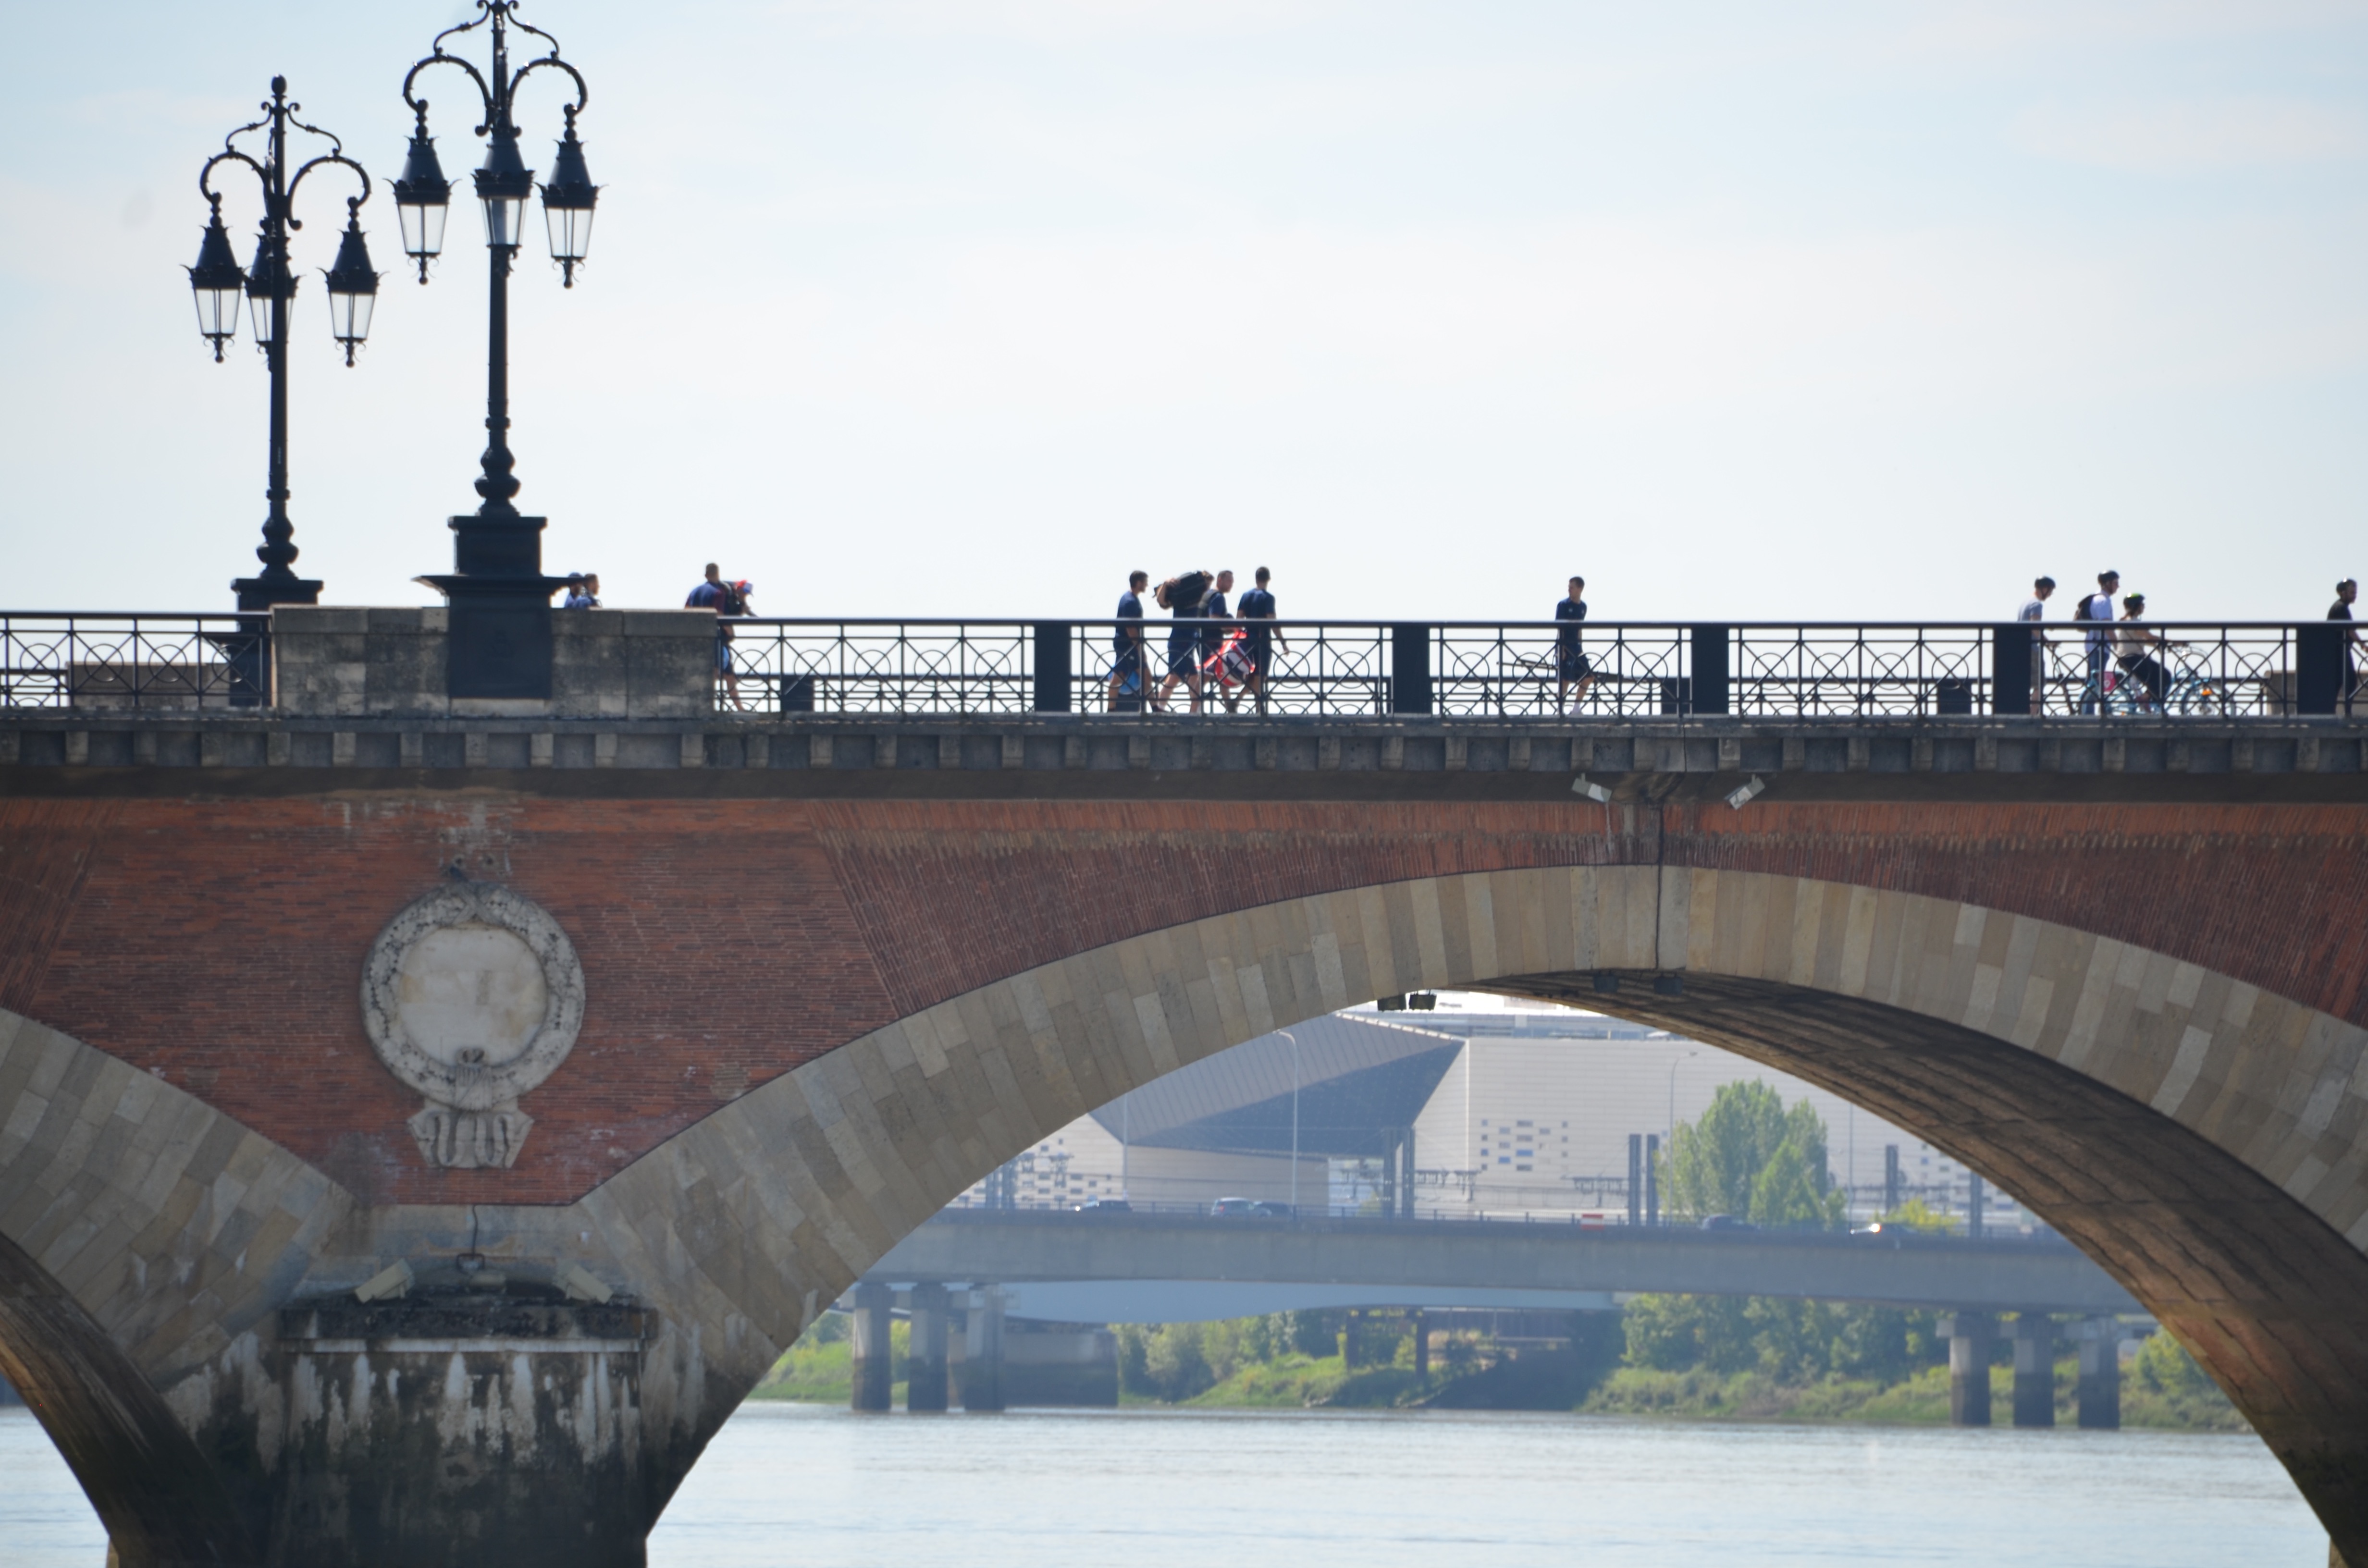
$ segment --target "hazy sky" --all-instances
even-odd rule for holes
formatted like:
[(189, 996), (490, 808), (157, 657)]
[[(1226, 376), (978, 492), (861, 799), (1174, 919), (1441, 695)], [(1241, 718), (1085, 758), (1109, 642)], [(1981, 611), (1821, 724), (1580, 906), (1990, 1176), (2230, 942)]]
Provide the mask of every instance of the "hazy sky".
[[(1582, 571), (1596, 618), (1990, 618), (2012, 613), (2039, 570), (2072, 583), (2115, 565), (2160, 618), (2317, 616), (2337, 576), (2368, 570), (2361, 527), (2368, 487), (2368, 6), (2283, 3), (1638, 4), (1235, 0), (906, 0), (644, 4), (549, 0), (523, 13), (558, 34), (593, 87), (582, 131), (602, 199), (590, 266), (570, 292), (537, 246), (513, 283), (514, 418), (522, 508), (550, 517), (546, 564), (601, 571), (611, 604), (673, 604), (715, 558), (773, 615), (1107, 616), (1127, 570), (1269, 565), (1287, 616), (1538, 618)], [(205, 217), (194, 174), (277, 73), (382, 181), (398, 173), (409, 122), (397, 86), (456, 1), (40, 6), (12, 0), (0, 117), (0, 608), (226, 608), (261, 521), (267, 382), (246, 337), (216, 367), (198, 336), (185, 277)], [(468, 187), (476, 114), (450, 73), (430, 89), (446, 170), (463, 181), (433, 286), (406, 278), (389, 193), (364, 209), (384, 292), (360, 367), (338, 364), (320, 284), (342, 212), (332, 179), (307, 187), (294, 380), (294, 509), (302, 562), (336, 603), (433, 603), (412, 575), (450, 569), (446, 516), (469, 509), (481, 437), (485, 251)], [(523, 106), (529, 160), (548, 167), (560, 98), (546, 87)], [(232, 205), (244, 262), (256, 203)]]

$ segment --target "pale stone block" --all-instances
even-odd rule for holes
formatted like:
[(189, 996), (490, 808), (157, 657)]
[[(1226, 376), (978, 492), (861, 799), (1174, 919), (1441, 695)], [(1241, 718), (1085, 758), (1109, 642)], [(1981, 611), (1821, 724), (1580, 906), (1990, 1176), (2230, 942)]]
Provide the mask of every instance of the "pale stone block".
[(1486, 875), (1467, 875), (1453, 880), (1461, 883), (1461, 904), (1469, 947), (1467, 979), (1475, 981), (1492, 978), (1510, 971), (1499, 960), (1495, 905), (1491, 889)]
[(1355, 892), (1358, 922), (1367, 969), (1367, 983), (1376, 997), (1401, 994), (1409, 988), (1400, 974), (1386, 900), (1381, 888), (1364, 887)]
[(1839, 975), (1839, 989), (1846, 994), (1861, 996), (1871, 994), (1874, 983), (1873, 960), (1876, 918), (1881, 898), (1873, 890), (1854, 886), (1849, 890)]
[(2188, 1119), (2181, 1112), (2181, 1108), (2203, 1069), (2211, 1045), (2211, 1037), (2203, 1030), (2190, 1028), (2185, 1030), (2169, 1069), (2148, 1103), (2165, 1114)]
[[(1703, 869), (1677, 869), (1673, 880), (1683, 884), (1683, 926), (1675, 933), (1676, 938), (1662, 949), (1660, 967), (1711, 971), (1717, 969), (1717, 939), (1722, 873)], [(1738, 895), (1743, 890), (1738, 882), (1734, 889)]]
[(1452, 983), (1446, 935), (1438, 882), (1428, 879), (1414, 883), (1406, 889), (1413, 926), (1417, 977), (1411, 983), (1429, 988)]
[(1843, 896), (1841, 891), (1822, 881), (1801, 880), (1795, 888), (1787, 960), (1779, 977), (1796, 986), (1812, 987), (1818, 982), (1820, 948), (1824, 934), (1825, 914), (1828, 899)]

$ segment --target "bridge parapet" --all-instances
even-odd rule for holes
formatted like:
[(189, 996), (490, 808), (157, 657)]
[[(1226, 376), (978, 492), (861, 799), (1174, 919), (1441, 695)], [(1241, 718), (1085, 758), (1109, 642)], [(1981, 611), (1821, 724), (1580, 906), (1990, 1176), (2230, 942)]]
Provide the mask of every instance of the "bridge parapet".
[(2356, 801), (2368, 793), (2368, 723), (2358, 720), (2169, 720), (1724, 718), (1644, 723), (1593, 720), (1514, 725), (1492, 719), (1430, 716), (1208, 719), (1186, 715), (667, 715), (644, 711), (611, 715), (306, 713), (268, 710), (0, 710), (0, 767), (21, 793), (183, 793), (199, 771), (210, 791), (269, 794), (325, 789), (405, 788), (839, 797), (1186, 796), (1573, 800), (1581, 774), (1623, 801), (1716, 798), (1757, 777), (1792, 799), (1935, 798)]

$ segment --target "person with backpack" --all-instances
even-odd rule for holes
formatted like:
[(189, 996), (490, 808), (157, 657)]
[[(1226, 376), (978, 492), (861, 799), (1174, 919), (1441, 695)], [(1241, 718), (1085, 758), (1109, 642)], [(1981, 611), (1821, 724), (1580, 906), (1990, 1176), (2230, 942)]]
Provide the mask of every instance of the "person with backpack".
[(1167, 711), (1169, 699), (1178, 683), (1190, 686), (1191, 712), (1198, 713), (1201, 707), (1201, 662), (1202, 655), (1204, 629), (1200, 623), (1217, 580), (1214, 574), (1202, 568), (1161, 582), (1156, 595), (1157, 605), (1169, 610), (1174, 619), (1167, 643), (1168, 672), (1152, 704), (1156, 711)]
[(2089, 623), (2086, 635), (2088, 682), (2082, 699), (2082, 713), (2093, 715), (2101, 711), (2108, 667), (2112, 658), (2114, 634), (2111, 627), (2115, 619), (2114, 594), (2121, 581), (2117, 572), (2109, 570), (2098, 574), (2099, 592), (2084, 598), (2075, 610), (2074, 619)]
[(747, 707), (739, 693), (739, 678), (732, 652), (733, 632), (728, 619), (750, 615), (753, 583), (723, 581), (716, 562), (706, 564), (704, 579), (686, 598), (685, 608), (711, 608), (718, 617), (715, 653), (717, 672), (724, 682), (734, 709), (746, 712)]

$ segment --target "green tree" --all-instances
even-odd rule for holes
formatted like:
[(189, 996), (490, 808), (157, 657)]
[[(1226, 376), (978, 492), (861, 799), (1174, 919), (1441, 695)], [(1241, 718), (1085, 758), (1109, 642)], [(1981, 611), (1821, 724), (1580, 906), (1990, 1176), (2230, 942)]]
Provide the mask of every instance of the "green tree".
[(1828, 1166), (1825, 1126), (1805, 1097), (1787, 1110), (1779, 1094), (1758, 1081), (1722, 1085), (1699, 1121), (1676, 1127), (1664, 1169), (1667, 1202), (1673, 1216), (1696, 1219), (1722, 1213), (1770, 1226), (1839, 1226), (1846, 1215), (1843, 1196), (1834, 1188)]
[(2217, 1386), (2186, 1351), (2169, 1333), (2159, 1331), (2142, 1340), (2132, 1369), (2138, 1385), (2155, 1392), (2170, 1395), (2200, 1396), (2217, 1392)]

